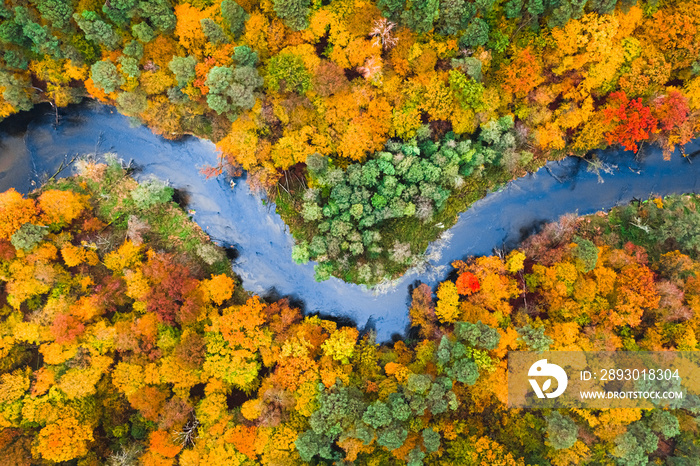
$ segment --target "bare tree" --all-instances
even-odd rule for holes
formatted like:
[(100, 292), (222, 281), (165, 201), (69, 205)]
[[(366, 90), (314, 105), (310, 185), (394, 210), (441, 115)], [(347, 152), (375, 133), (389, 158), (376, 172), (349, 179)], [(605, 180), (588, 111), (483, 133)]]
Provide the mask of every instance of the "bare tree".
[(396, 25), (395, 23), (388, 21), (385, 17), (379, 20), (375, 20), (372, 30), (370, 32), (370, 36), (374, 37), (373, 45), (381, 45), (384, 50), (388, 50), (395, 46), (398, 42), (397, 38), (392, 36), (391, 32)]

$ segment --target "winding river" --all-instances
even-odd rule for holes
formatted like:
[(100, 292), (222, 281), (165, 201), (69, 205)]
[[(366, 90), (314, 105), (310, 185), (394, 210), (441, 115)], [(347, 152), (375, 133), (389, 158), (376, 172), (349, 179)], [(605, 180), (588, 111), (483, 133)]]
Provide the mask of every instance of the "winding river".
[[(217, 155), (213, 143), (192, 137), (176, 141), (165, 140), (141, 126), (132, 126), (129, 119), (117, 113), (115, 108), (91, 104), (70, 107), (55, 126), (55, 114), (46, 106), (8, 118), (0, 124), (0, 192), (12, 187), (26, 193), (55, 172), (64, 160), (76, 154), (95, 154), (98, 159), (106, 153), (114, 152), (126, 162), (133, 161), (137, 168), (136, 179), (154, 176), (163, 179), (182, 192), (195, 221), (218, 243), (238, 250), (232, 265), (246, 289), (267, 296), (288, 296), (306, 311), (350, 319), (358, 326), (376, 328), (379, 341), (386, 341), (394, 334), (403, 334), (408, 324), (409, 288), (419, 280), (434, 286), (450, 272), (450, 261), (472, 255), (490, 254), (494, 248), (512, 247), (544, 223), (571, 212), (587, 214), (628, 202), (634, 198), (698, 191), (700, 161), (674, 154), (672, 161), (663, 161), (660, 149), (653, 148), (636, 160), (631, 152), (607, 151), (599, 154), (606, 168), (599, 176), (586, 170), (588, 163), (575, 157), (548, 164), (537, 172), (516, 180), (474, 204), (443, 237), (428, 248), (428, 262), (419, 270), (413, 270), (390, 285), (374, 290), (333, 279), (319, 283), (314, 280), (313, 264), (297, 265), (291, 259), (292, 237), (272, 206), (263, 204), (258, 196), (252, 194), (243, 179), (235, 179), (234, 189), (224, 177), (206, 180), (197, 169), (217, 162)], [(697, 151), (700, 145), (694, 142), (685, 147), (687, 152)], [(72, 174), (68, 169), (62, 175)]]

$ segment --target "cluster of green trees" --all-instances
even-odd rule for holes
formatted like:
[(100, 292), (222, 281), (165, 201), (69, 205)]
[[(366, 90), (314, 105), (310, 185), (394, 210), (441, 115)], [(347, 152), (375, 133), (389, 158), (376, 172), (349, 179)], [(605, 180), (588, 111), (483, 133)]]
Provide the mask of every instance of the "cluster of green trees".
[(384, 151), (376, 153), (367, 162), (348, 165), (345, 169), (337, 168), (325, 157), (319, 154), (308, 157), (307, 164), (313, 186), (304, 192), (301, 214), (306, 223), (305, 232), (310, 239), (296, 244), (292, 257), (298, 262), (317, 260), (317, 279), (324, 280), (334, 275), (360, 283), (373, 284), (391, 275), (388, 270), (401, 274), (408, 266), (416, 265), (422, 251), (411, 250), (410, 230), (393, 228), (392, 220), (401, 219), (418, 229), (433, 220), (434, 214), (442, 211), (449, 197), (463, 188), (467, 177), (479, 178), (487, 167), (526, 166), (532, 159), (532, 153), (522, 149), (525, 141), (518, 140), (512, 117), (506, 116), (483, 125), (477, 141), (460, 140), (451, 132), (437, 142), (430, 138), (430, 129), (427, 125), (422, 127), (415, 138), (409, 141), (388, 141)]

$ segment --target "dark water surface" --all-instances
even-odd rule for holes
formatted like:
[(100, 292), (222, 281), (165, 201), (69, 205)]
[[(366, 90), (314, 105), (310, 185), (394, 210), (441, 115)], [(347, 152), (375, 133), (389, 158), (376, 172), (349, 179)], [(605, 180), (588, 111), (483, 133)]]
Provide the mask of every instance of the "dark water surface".
[[(445, 233), (443, 238), (429, 247), (427, 264), (420, 270), (413, 270), (394, 283), (374, 290), (333, 279), (320, 283), (314, 281), (313, 264), (297, 265), (291, 259), (292, 238), (279, 216), (251, 192), (243, 179), (236, 179), (233, 190), (225, 178), (205, 180), (198, 168), (216, 164), (217, 156), (213, 143), (192, 137), (173, 142), (154, 135), (146, 127), (131, 127), (128, 118), (120, 115), (111, 106), (80, 105), (70, 108), (55, 127), (55, 115), (46, 106), (9, 118), (0, 125), (0, 192), (12, 187), (26, 193), (38, 185), (42, 179), (53, 174), (65, 159), (77, 154), (97, 154), (98, 158), (112, 151), (126, 162), (132, 161), (139, 168), (135, 178), (142, 179), (152, 175), (170, 182), (171, 186), (184, 192), (195, 221), (219, 244), (235, 247), (239, 255), (233, 262), (233, 270), (242, 278), (245, 289), (264, 295), (287, 296), (302, 303), (305, 311), (350, 318), (361, 328), (369, 322), (378, 332), (378, 341), (388, 340), (393, 333), (403, 333), (408, 324), (409, 287), (419, 280), (434, 286), (450, 272), (450, 261), (472, 255), (490, 254), (494, 248), (511, 247), (545, 222), (552, 221), (567, 213), (587, 214), (628, 202), (634, 198), (698, 191), (700, 160), (685, 159), (676, 152), (671, 161), (663, 161), (660, 149), (651, 149), (638, 161), (631, 152), (610, 151), (599, 154), (608, 169), (599, 176), (587, 171), (587, 162), (576, 158), (550, 163), (544, 168), (508, 184), (505, 188), (487, 196), (461, 215), (457, 224)], [(687, 153), (698, 149), (698, 143), (686, 146)], [(61, 175), (73, 174), (70, 168)]]

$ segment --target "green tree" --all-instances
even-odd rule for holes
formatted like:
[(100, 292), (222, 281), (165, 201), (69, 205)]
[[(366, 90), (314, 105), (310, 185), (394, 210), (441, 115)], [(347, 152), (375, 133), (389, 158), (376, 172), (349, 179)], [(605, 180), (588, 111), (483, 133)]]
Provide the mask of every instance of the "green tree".
[(123, 113), (129, 116), (134, 116), (144, 112), (147, 108), (147, 103), (148, 105), (146, 94), (142, 91), (124, 92), (119, 93), (116, 100), (118, 109)]
[(403, 12), (401, 16), (403, 24), (420, 34), (428, 32), (433, 29), (435, 21), (439, 18), (439, 11), (440, 4), (439, 0), (419, 0), (411, 2), (411, 8)]
[(141, 22), (132, 26), (132, 34), (140, 41), (144, 43), (148, 43), (155, 38), (155, 34), (152, 28), (145, 22)]
[(277, 92), (287, 91), (302, 94), (306, 93), (311, 87), (311, 78), (304, 65), (302, 58), (296, 55), (285, 53), (276, 55), (268, 62), (266, 78), (265, 78), (267, 87), (271, 90)]
[(447, 370), (447, 373), (452, 379), (470, 386), (475, 384), (479, 376), (478, 367), (471, 359), (463, 358), (464, 359), (459, 359), (453, 363), (452, 367)]
[(427, 428), (422, 431), (422, 435), (423, 443), (425, 447), (428, 454), (438, 451), (441, 442), (441, 438), (440, 434), (431, 428)]
[(578, 426), (568, 417), (561, 415), (558, 411), (554, 411), (551, 415), (546, 417), (547, 425), (546, 429), (547, 433), (547, 441), (549, 445), (558, 450), (570, 448), (576, 442), (578, 435)]
[(591, 10), (601, 15), (608, 14), (614, 11), (617, 4), (617, 0), (588, 0), (587, 7)]
[(139, 60), (131, 57), (125, 56), (119, 57), (118, 62), (121, 66), (121, 70), (123, 74), (129, 77), (136, 78), (140, 76), (141, 72), (139, 68)]
[(675, 437), (680, 434), (680, 425), (678, 419), (671, 412), (659, 409), (654, 409), (651, 413), (648, 419), (648, 425), (653, 431), (658, 433), (667, 439)]
[(517, 329), (519, 335), (519, 339), (525, 343), (530, 350), (535, 351), (547, 351), (553, 342), (553, 341), (550, 337), (545, 335), (545, 326), (534, 328), (529, 324), (521, 328)]
[(123, 82), (123, 79), (116, 67), (110, 60), (104, 60), (94, 63), (91, 67), (91, 76), (96, 86), (108, 93), (114, 92)]
[(126, 44), (123, 50), (123, 53), (128, 56), (140, 60), (143, 56), (144, 48), (141, 42), (136, 40), (132, 40)]
[(13, 68), (23, 70), (27, 70), (29, 62), (25, 56), (20, 52), (13, 50), (6, 50), (3, 55), (3, 60), (4, 58), (6, 64), (9, 68)]
[(115, 33), (110, 25), (100, 19), (100, 17), (94, 11), (83, 11), (82, 14), (74, 13), (73, 18), (85, 34), (86, 39), (91, 40), (106, 47), (111, 50), (116, 49), (120, 43), (120, 37)]
[(138, 0), (111, 0), (103, 5), (102, 10), (109, 20), (118, 26), (121, 27), (125, 26), (130, 18), (134, 16), (136, 7), (138, 3)]
[(137, 11), (140, 16), (148, 20), (155, 30), (165, 33), (168, 33), (174, 30), (176, 25), (177, 19), (174, 13), (173, 8), (168, 0), (145, 0), (139, 2)]
[(377, 6), (382, 10), (384, 16), (396, 23), (401, 19), (401, 13), (404, 9), (407, 0), (378, 0)]
[(295, 263), (299, 264), (303, 264), (308, 262), (310, 258), (309, 253), (308, 245), (305, 241), (294, 246), (292, 250), (292, 259)]
[(28, 92), (30, 85), (30, 81), (25, 77), (6, 72), (0, 71), (0, 86), (5, 88), (3, 95), (4, 100), (13, 106), (16, 110), (29, 110), (34, 106), (30, 95)]
[(362, 417), (363, 422), (375, 429), (387, 426), (392, 422), (392, 415), (388, 406), (383, 401), (376, 401), (368, 406)]
[(200, 22), (202, 29), (205, 35), (212, 44), (218, 45), (223, 44), (229, 42), (222, 28), (215, 21), (210, 18), (202, 18)]
[(21, 249), (27, 252), (32, 250), (36, 245), (40, 243), (49, 232), (48, 227), (36, 225), (29, 223), (25, 223), (12, 235), (11, 240), (12, 245), (17, 249)]
[(654, 452), (658, 447), (658, 437), (642, 422), (637, 421), (629, 426), (627, 432), (618, 436), (615, 440), (615, 447), (611, 454), (618, 459), (618, 464), (626, 466), (643, 466), (648, 464), (648, 454)]
[(179, 87), (184, 87), (195, 79), (196, 75), (196, 65), (197, 61), (195, 57), (190, 55), (185, 57), (177, 56), (173, 56), (172, 60), (168, 64), (169, 69), (174, 73)]
[(400, 424), (393, 424), (393, 425), (384, 429), (378, 433), (377, 444), (386, 448), (389, 450), (393, 450), (402, 447), (408, 436), (408, 430)]
[(524, 4), (524, 0), (508, 0), (504, 6), (504, 13), (508, 19), (521, 18), (522, 16), (522, 11)]
[(206, 81), (209, 91), (207, 98), (208, 105), (218, 113), (227, 115), (233, 121), (241, 111), (252, 108), (255, 103), (254, 90), (264, 82), (255, 69), (248, 67), (239, 67), (234, 70), (228, 67), (220, 67), (216, 66), (210, 71)]
[(70, 20), (73, 13), (73, 9), (70, 0), (39, 0), (31, 2), (36, 4), (41, 15), (45, 20), (49, 21), (54, 28), (62, 30), (66, 30), (70, 24)]
[(148, 209), (155, 205), (170, 202), (174, 193), (174, 190), (162, 181), (152, 178), (138, 184), (138, 185), (131, 193), (131, 197), (138, 209)]
[(221, 3), (221, 14), (224, 20), (225, 24), (232, 36), (237, 40), (243, 32), (247, 20), (249, 16), (239, 4), (232, 0), (223, 0)]
[(310, 0), (273, 0), (273, 7), (276, 14), (287, 26), (296, 31), (302, 30), (308, 28), (308, 17), (310, 4)]
[(235, 62), (240, 66), (245, 67), (255, 67), (258, 62), (258, 56), (256, 52), (246, 45), (242, 45), (234, 48), (234, 53), (233, 57)]
[(441, 0), (439, 4), (439, 18), (437, 22), (437, 31), (441, 34), (447, 36), (455, 35), (458, 31), (464, 29), (469, 23), (476, 13), (476, 7), (471, 3), (469, 3), (464, 0)]
[(484, 45), (488, 42), (489, 28), (488, 24), (482, 19), (477, 17), (472, 20), (467, 27), (464, 34), (462, 36), (459, 41), (459, 45), (464, 48), (475, 47)]
[(598, 257), (598, 249), (592, 241), (579, 237), (574, 237), (574, 241), (577, 245), (572, 252), (573, 257), (580, 259), (583, 265), (582, 271), (586, 273), (594, 269), (597, 263)]

